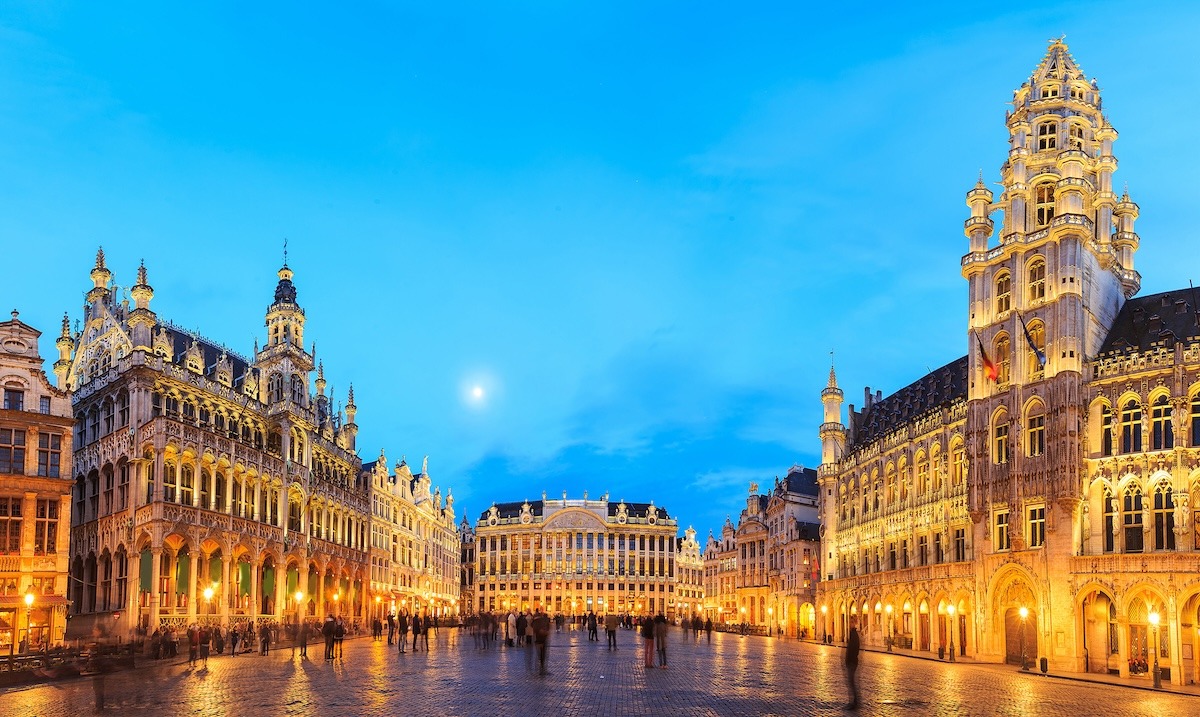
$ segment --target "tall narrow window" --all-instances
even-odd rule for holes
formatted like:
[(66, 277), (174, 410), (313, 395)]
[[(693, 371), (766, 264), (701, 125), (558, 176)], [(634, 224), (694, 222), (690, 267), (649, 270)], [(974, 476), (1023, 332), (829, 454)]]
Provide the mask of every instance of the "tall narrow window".
[(123, 428), (129, 426), (130, 410), (129, 395), (127, 391), (122, 391), (117, 398), (117, 425)]
[(1057, 145), (1057, 124), (1052, 122), (1039, 124), (1037, 128), (1038, 146), (1038, 150), (1056, 149)]
[(1143, 496), (1140, 487), (1133, 483), (1125, 491), (1123, 505), (1124, 551), (1128, 553), (1136, 553), (1143, 552)]
[(1190, 405), (1190, 417), (1191, 421), (1189, 446), (1200, 446), (1200, 393), (1192, 397)]
[[(1034, 321), (1027, 324), (1028, 337), (1029, 341), (1026, 342), (1026, 348), (1028, 375), (1031, 380), (1039, 380), (1044, 377), (1045, 341), (1045, 325), (1039, 321)], [(1028, 345), (1032, 341), (1032, 346)]]
[(1107, 456), (1112, 456), (1114, 443), (1113, 436), (1113, 417), (1112, 410), (1105, 404), (1101, 409), (1101, 445), (1102, 455)]
[(178, 484), (178, 469), (175, 463), (166, 463), (164, 466), (164, 475), (163, 479), (164, 487), (164, 501), (169, 502), (176, 502), (177, 498)]
[(1034, 194), (1035, 221), (1037, 226), (1045, 226), (1051, 222), (1055, 215), (1054, 185), (1048, 181), (1035, 186)]
[(1032, 302), (1041, 300), (1045, 298), (1045, 280), (1046, 266), (1045, 261), (1038, 259), (1031, 263), (1028, 270), (1028, 288), (1029, 300)]
[(994, 542), (996, 551), (1004, 551), (1009, 550), (1009, 515), (1008, 511), (1004, 511), (995, 513), (994, 528)]
[(1168, 450), (1174, 448), (1173, 423), (1173, 413), (1171, 404), (1165, 395), (1159, 395), (1151, 407), (1152, 450)]
[(965, 528), (956, 528), (954, 531), (954, 561), (961, 562), (966, 560), (966, 532)]
[(1132, 398), (1121, 407), (1121, 453), (1142, 452), (1142, 412), (1140, 404)]
[(995, 358), (997, 369), (997, 373), (996, 384), (1003, 386), (1009, 384), (1011, 377), (1011, 367), (1012, 363), (1011, 350), (1011, 343), (1009, 338), (1006, 334), (1002, 334), (996, 339), (995, 346)]
[(960, 441), (955, 441), (952, 445), (951, 450), (952, 472), (954, 486), (959, 486), (963, 485), (966, 476), (967, 468), (964, 443)]
[(1007, 312), (1011, 309), (1011, 275), (1005, 271), (997, 277), (995, 283), (995, 307), (997, 315), (1001, 315)]
[(992, 452), (994, 464), (1006, 464), (1008, 461), (1008, 435), (1009, 429), (1006, 415), (1001, 414), (996, 417), (993, 429), (993, 450)]
[[(1084, 126), (1078, 123), (1071, 123), (1068, 127), (1068, 149), (1082, 149), (1084, 145)], [(1073, 98), (1077, 91), (1073, 89), (1072, 94)]]
[(1106, 486), (1103, 491), (1104, 511), (1104, 552), (1109, 553), (1114, 552), (1115, 548), (1115, 537), (1116, 533), (1118, 516), (1117, 509), (1117, 502), (1113, 497), (1112, 491)]
[(919, 453), (916, 459), (916, 494), (918, 498), (922, 498), (927, 494), (929, 487), (929, 461), (924, 453)]
[(61, 435), (46, 433), (38, 433), (38, 475), (46, 477), (60, 477), (61, 452)]
[(1045, 452), (1045, 413), (1042, 404), (1036, 404), (1030, 408), (1026, 423), (1026, 455), (1030, 457), (1042, 456)]
[(5, 388), (3, 392), (3, 406), (4, 410), (19, 411), (24, 411), (24, 391), (17, 389), (13, 389)]
[(19, 554), (21, 549), (22, 517), (22, 498), (15, 496), (8, 497), (0, 496), (0, 554), (7, 554), (14, 555)]
[(1039, 506), (1029, 509), (1029, 547), (1034, 548), (1043, 546), (1045, 541), (1045, 506)]
[(36, 555), (52, 555), (57, 553), (57, 535), (58, 529), (59, 503), (57, 499), (38, 499), (36, 507), (35, 532), (34, 539), (34, 551)]
[(1154, 537), (1156, 550), (1175, 550), (1174, 515), (1174, 506), (1171, 485), (1163, 480), (1156, 486), (1153, 498)]

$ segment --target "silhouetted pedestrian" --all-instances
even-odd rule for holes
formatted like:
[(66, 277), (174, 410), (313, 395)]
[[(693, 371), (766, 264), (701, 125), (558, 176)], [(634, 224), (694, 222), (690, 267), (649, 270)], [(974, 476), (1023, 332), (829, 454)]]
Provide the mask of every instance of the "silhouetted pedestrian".
[(852, 620), (850, 624), (845, 657), (845, 667), (850, 698), (847, 709), (856, 710), (859, 705), (859, 694), (856, 675), (859, 663), (860, 647), (860, 640), (855, 621)]

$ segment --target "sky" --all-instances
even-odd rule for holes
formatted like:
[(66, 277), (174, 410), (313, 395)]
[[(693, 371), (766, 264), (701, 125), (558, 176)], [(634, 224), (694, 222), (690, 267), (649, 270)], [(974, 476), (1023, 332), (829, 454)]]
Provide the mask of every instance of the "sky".
[(52, 363), (62, 314), (80, 319), (96, 251), (102, 245), (118, 286), (129, 286), (144, 259), (158, 315), (249, 356), (273, 296), (285, 238), (307, 330), (336, 397), (354, 384), (362, 459), (429, 460), (430, 477), (473, 521), (493, 503), (562, 495), (654, 502), (704, 537), (742, 509), (751, 481), (765, 488), (795, 464), (818, 466), (821, 399), (832, 355), (847, 402), (861, 405), (864, 385), (887, 395), (966, 353), (965, 196), (980, 174), (994, 185), (1007, 152), (1004, 107), (1042, 59), (1050, 38), (1063, 35), (1080, 67), (1099, 82), (1110, 121), (1119, 132), (1116, 181), (1140, 206), (1142, 294), (1184, 287), (1198, 279), (1194, 190), (1200, 183), (1200, 149), (1192, 134), (1200, 116), (1200, 8), (1184, 3), (1070, 2), (996, 8), (957, 3), (568, 3), (506, 3), (107, 3), (11, 2), (0, 6), (0, 303), (43, 332), (40, 352)]

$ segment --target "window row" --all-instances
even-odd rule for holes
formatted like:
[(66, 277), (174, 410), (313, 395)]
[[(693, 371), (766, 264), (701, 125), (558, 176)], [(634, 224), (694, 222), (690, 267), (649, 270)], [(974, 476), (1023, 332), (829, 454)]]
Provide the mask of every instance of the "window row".
[[(0, 474), (26, 475), (27, 441), (27, 431), (20, 429), (0, 428)], [(60, 477), (62, 445), (62, 436), (58, 434), (39, 432), (37, 436), (37, 460), (36, 475), (40, 477)]]
[[(1036, 258), (1027, 265), (1026, 272), (1026, 293), (1027, 303), (1031, 304), (1046, 299), (1046, 263), (1044, 259)], [(1003, 315), (1012, 309), (1012, 273), (1006, 270), (995, 275), (993, 295), (996, 315)], [(1051, 212), (1053, 211), (1051, 198)]]
[(859, 550), (857, 556), (842, 554), (842, 577), (851, 577), (862, 574), (951, 562), (963, 562), (969, 559), (969, 550), (966, 527), (955, 527), (948, 536), (941, 533), (917, 536), (915, 543), (907, 539), (887, 542), (886, 546), (876, 546)]
[[(25, 411), (25, 390), (17, 388), (4, 388), (3, 393), (3, 401), (2, 406), (4, 410), (19, 411)], [(51, 400), (49, 396), (39, 396), (39, 413), (48, 415), (51, 410)]]
[(52, 555), (57, 554), (59, 503), (57, 499), (37, 499), (34, 505), (34, 513), (31, 517), (23, 515), (22, 503), (25, 498), (17, 496), (0, 496), (0, 555), (18, 555), (21, 551), (22, 533), (27, 518), (32, 518), (33, 532), (33, 555)]

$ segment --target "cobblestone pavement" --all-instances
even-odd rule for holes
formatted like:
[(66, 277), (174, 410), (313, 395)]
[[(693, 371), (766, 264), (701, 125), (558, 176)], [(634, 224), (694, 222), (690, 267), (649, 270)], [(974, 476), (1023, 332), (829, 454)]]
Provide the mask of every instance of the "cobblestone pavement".
[[(618, 652), (607, 651), (604, 641), (588, 642), (585, 631), (552, 634), (546, 678), (527, 672), (523, 648), (479, 651), (469, 636), (444, 628), (426, 652), (399, 654), (385, 643), (363, 638), (346, 641), (344, 661), (323, 662), (323, 645), (311, 645), (309, 661), (291, 657), (291, 649), (274, 650), (271, 655), (214, 656), (206, 669), (188, 667), (187, 663), (155, 664), (106, 677), (107, 712), (124, 715), (366, 715), (554, 715), (817, 715), (840, 714), (847, 699), (839, 647), (714, 633), (712, 643), (685, 641), (681, 630), (672, 630), (668, 652), (669, 669), (643, 669), (637, 633), (620, 630)], [(1200, 713), (1200, 698), (1080, 682), (1048, 679), (1002, 666), (939, 663), (879, 653), (864, 653), (859, 673), (863, 715), (1074, 715), (1083, 712), (1122, 715), (1176, 715)], [(0, 692), (0, 717), (76, 715), (93, 711), (93, 682), (85, 678)]]

